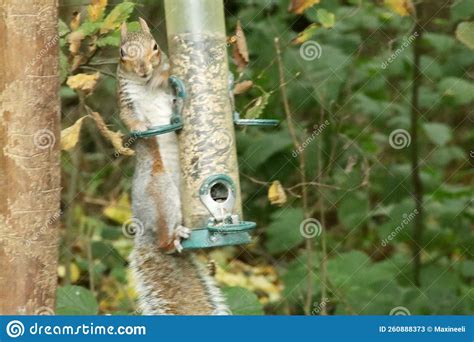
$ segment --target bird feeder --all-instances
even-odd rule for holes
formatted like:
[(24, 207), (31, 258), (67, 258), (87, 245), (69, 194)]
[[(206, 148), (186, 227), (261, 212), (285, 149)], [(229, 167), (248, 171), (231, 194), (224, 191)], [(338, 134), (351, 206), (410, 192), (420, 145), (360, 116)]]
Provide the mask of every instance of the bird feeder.
[(181, 197), (184, 225), (193, 229), (191, 236), (181, 243), (185, 249), (201, 248), (243, 244), (252, 241), (248, 232), (256, 227), (255, 222), (242, 221), (242, 209), (235, 138), (234, 125), (278, 125), (278, 120), (255, 120), (241, 119), (233, 106), (233, 80), (228, 68), (226, 36), (223, 4), (222, 0), (165, 0), (165, 10), (171, 70), (170, 82), (175, 91), (176, 101), (170, 124), (153, 128), (146, 132), (136, 132), (134, 136), (149, 136), (178, 131), (181, 177)]

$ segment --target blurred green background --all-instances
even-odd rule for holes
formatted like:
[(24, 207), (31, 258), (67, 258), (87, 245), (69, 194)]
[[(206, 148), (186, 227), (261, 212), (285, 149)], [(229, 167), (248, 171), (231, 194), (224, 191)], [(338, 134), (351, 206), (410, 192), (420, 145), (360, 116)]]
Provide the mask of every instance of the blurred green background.
[[(245, 34), (250, 62), (237, 70), (233, 56), (240, 52), (234, 39), (228, 41), (230, 68), (239, 81), (252, 80), (253, 87), (236, 98), (236, 107), (243, 115), (280, 119), (282, 123), (278, 129), (248, 128), (237, 132), (237, 140), (245, 218), (259, 224), (252, 245), (209, 251), (217, 266), (216, 278), (223, 288), (234, 314), (472, 314), (474, 307), (473, 163), (474, 159), (474, 50), (474, 5), (473, 1), (336, 0), (234, 0), (225, 2), (228, 37), (234, 36), (238, 19)], [(62, 244), (59, 270), (58, 314), (137, 314), (133, 284), (126, 265), (134, 241), (122, 233), (122, 225), (130, 216), (129, 196), (134, 157), (119, 155), (109, 141), (101, 135), (93, 119), (82, 120), (78, 144), (63, 153)], [(111, 131), (127, 132), (117, 113), (115, 74), (119, 41), (118, 26), (125, 20), (135, 29), (139, 15), (148, 21), (159, 44), (166, 50), (166, 36), (162, 1), (92, 1), (60, 0), (62, 128), (70, 127), (87, 113), (86, 106), (101, 114)], [(281, 89), (287, 90), (287, 101), (292, 118), (288, 121)], [(423, 187), (414, 189), (413, 161)], [(274, 37), (279, 37), (281, 61), (277, 53)], [(88, 89), (81, 76), (94, 83)], [(101, 72), (98, 79), (88, 76), (96, 72)], [(78, 86), (68, 80), (75, 75)], [(423, 199), (417, 208), (415, 197)], [(415, 266), (418, 252), (420, 267)]]

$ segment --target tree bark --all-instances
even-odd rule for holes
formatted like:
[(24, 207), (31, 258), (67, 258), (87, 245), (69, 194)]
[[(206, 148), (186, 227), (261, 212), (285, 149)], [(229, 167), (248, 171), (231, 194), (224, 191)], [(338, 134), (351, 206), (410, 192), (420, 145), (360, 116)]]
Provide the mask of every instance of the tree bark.
[(53, 314), (57, 279), (58, 227), (60, 219), (60, 156), (59, 137), (60, 133), (58, 44), (59, 40), (57, 26), (57, 0), (0, 0), (0, 188), (3, 194), (0, 202), (0, 314)]

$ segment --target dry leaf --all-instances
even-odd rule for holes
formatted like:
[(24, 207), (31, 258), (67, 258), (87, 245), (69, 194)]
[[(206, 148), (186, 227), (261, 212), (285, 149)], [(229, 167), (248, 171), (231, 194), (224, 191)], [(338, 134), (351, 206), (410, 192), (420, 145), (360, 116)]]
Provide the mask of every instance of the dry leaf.
[(287, 199), (287, 197), (284, 189), (281, 184), (278, 180), (275, 180), (271, 185), (268, 191), (268, 198), (271, 204), (280, 206), (286, 203)]
[(385, 6), (389, 8), (396, 13), (402, 16), (407, 16), (414, 13), (414, 6), (411, 0), (384, 0), (384, 2)]
[(81, 43), (84, 38), (84, 33), (80, 31), (76, 31), (69, 34), (68, 38), (69, 46), (69, 50), (72, 56), (73, 56), (77, 55), (80, 49)]
[(103, 136), (111, 142), (115, 149), (119, 154), (130, 156), (134, 154), (134, 151), (131, 149), (123, 146), (123, 140), (122, 142), (123, 134), (120, 132), (114, 132), (108, 129), (106, 123), (98, 112), (92, 112), (91, 110), (90, 115), (94, 120), (99, 130)]
[(62, 130), (61, 133), (61, 148), (62, 150), (66, 150), (68, 151), (75, 147), (79, 139), (80, 132), (82, 125), (83, 120), (88, 116), (84, 116), (76, 121), (73, 125), (69, 127)]
[(100, 74), (98, 71), (97, 73), (91, 74), (79, 74), (72, 76), (68, 77), (67, 81), (67, 85), (72, 89), (76, 90), (83, 91), (87, 94), (91, 93), (92, 91), (95, 87), (99, 78), (100, 78)]
[(243, 71), (248, 64), (249, 60), (249, 55), (245, 36), (241, 26), (240, 21), (238, 21), (237, 24), (235, 34), (235, 43), (233, 47), (233, 58), (239, 72)]
[(87, 9), (88, 13), (88, 17), (91, 22), (95, 22), (101, 19), (102, 19), (108, 1), (106, 0), (91, 0), (91, 4), (89, 5)]
[(234, 95), (237, 95), (242, 94), (249, 90), (253, 86), (253, 82), (250, 80), (246, 80), (236, 84), (233, 91)]
[(103, 214), (108, 218), (120, 224), (123, 224), (129, 220), (132, 216), (131, 206), (128, 194), (124, 192), (118, 200), (112, 203), (103, 209)]
[(70, 23), (70, 27), (72, 31), (78, 30), (76, 29), (79, 28), (80, 25), (81, 13), (76, 11), (74, 13), (73, 11), (72, 18)]
[(269, 265), (257, 266), (246, 264), (238, 260), (233, 260), (223, 268), (218, 265), (215, 277), (218, 282), (227, 286), (236, 286), (243, 287), (257, 294), (261, 303), (266, 304), (272, 302), (276, 302), (281, 299), (281, 293), (283, 288), (279, 282), (277, 273), (274, 267)]
[(301, 14), (307, 9), (320, 2), (320, 0), (291, 0), (290, 3), (288, 10), (290, 12), (292, 12), (296, 14)]

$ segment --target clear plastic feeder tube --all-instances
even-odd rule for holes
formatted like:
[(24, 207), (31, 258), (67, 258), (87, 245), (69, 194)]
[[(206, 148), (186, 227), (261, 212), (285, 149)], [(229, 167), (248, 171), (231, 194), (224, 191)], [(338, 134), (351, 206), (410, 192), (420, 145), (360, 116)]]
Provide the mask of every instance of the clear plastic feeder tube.
[(208, 177), (219, 174), (225, 174), (231, 178), (236, 188), (236, 199), (232, 214), (242, 215), (240, 189), (232, 112), (228, 86), (228, 65), (223, 0), (165, 0), (165, 9), (171, 69), (171, 74), (177, 76), (184, 82), (186, 89), (186, 100), (182, 114), (183, 128), (179, 135), (180, 160), (181, 164), (181, 189), (184, 223), (188, 227), (205, 227), (211, 214), (200, 199), (199, 189)]

